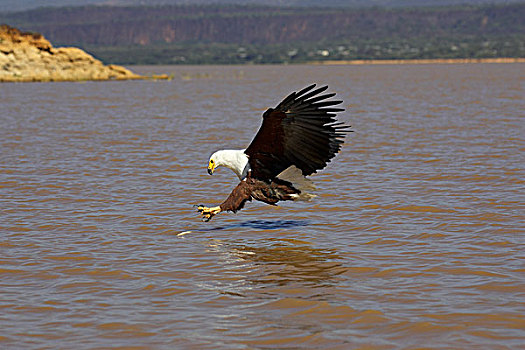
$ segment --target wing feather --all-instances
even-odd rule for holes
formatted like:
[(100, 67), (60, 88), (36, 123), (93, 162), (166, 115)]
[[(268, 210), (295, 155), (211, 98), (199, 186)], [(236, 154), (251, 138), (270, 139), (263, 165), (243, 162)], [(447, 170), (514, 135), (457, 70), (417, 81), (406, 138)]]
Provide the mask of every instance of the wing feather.
[(344, 108), (335, 107), (343, 102), (339, 100), (330, 100), (336, 93), (324, 93), (329, 86), (316, 87), (315, 83), (295, 92), (293, 92), (283, 99), (274, 109), (270, 108), (263, 115), (263, 122), (258, 132), (245, 152), (248, 156), (253, 177), (271, 180), (288, 167), (294, 165), (301, 170), (304, 176), (309, 175), (325, 167), (330, 160), (339, 152), (345, 136), (350, 131), (348, 125), (336, 120), (337, 113), (344, 111)]

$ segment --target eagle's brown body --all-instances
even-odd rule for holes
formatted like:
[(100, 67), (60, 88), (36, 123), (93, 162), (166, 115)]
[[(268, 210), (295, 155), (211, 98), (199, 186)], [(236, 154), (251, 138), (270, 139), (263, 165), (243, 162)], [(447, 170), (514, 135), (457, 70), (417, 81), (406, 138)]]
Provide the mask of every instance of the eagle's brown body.
[(233, 190), (224, 202), (219, 206), (222, 211), (229, 211), (236, 212), (244, 207), (246, 201), (251, 201), (253, 199), (258, 200), (271, 205), (276, 205), (277, 201), (292, 200), (295, 198), (291, 195), (298, 195), (302, 192), (295, 188), (292, 183), (279, 179), (269, 182), (254, 178), (249, 175), (246, 179), (240, 182)]

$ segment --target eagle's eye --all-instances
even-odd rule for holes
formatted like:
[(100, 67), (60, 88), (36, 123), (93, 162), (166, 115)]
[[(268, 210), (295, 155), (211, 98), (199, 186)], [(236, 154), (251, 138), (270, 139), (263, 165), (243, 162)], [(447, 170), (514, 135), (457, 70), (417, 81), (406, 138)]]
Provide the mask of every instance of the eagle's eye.
[(213, 164), (214, 164), (214, 160), (210, 160), (210, 163)]

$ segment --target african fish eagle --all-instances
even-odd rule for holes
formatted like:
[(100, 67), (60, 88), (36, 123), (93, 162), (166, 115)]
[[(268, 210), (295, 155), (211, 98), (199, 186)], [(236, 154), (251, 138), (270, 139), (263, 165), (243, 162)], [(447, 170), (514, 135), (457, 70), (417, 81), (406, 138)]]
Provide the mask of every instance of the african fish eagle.
[(312, 182), (305, 177), (324, 168), (339, 151), (350, 126), (336, 120), (336, 113), (345, 109), (332, 107), (343, 102), (336, 100), (329, 100), (335, 93), (322, 94), (329, 86), (325, 86), (315, 89), (315, 83), (297, 92), (291, 93), (274, 108), (269, 108), (263, 115), (262, 125), (250, 145), (244, 150), (220, 150), (211, 155), (208, 165), (208, 172), (211, 176), (217, 167), (224, 166), (231, 168), (241, 181), (221, 205), (209, 208), (202, 205), (196, 206), (204, 221), (208, 221), (216, 214), (226, 211), (236, 212), (244, 207), (246, 202), (255, 199), (271, 205), (284, 200), (309, 200), (314, 197), (306, 191), (314, 189)]

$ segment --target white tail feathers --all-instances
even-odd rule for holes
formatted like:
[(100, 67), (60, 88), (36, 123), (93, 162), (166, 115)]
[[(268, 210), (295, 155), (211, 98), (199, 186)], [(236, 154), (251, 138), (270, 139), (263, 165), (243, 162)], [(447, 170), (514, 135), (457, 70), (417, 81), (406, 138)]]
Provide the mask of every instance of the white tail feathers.
[(316, 188), (312, 181), (303, 176), (301, 170), (294, 166), (290, 166), (279, 174), (277, 177), (282, 180), (292, 183), (295, 188), (302, 192), (291, 196), (295, 199), (293, 200), (298, 200), (309, 201), (317, 196), (307, 192), (312, 191), (316, 189)]

